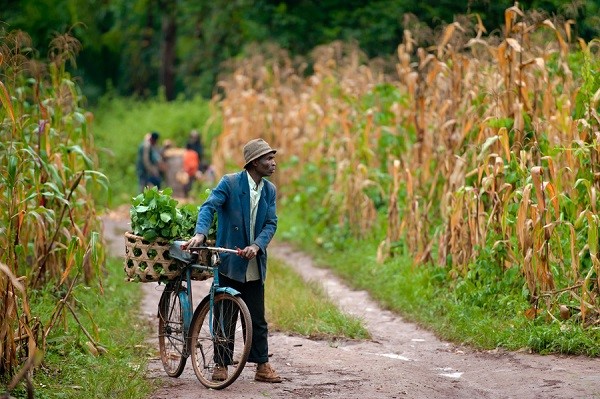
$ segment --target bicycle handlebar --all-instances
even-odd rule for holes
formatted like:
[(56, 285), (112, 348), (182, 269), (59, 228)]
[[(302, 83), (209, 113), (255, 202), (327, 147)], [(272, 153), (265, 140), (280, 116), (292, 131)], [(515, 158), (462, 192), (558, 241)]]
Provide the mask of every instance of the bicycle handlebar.
[(189, 247), (188, 250), (192, 251), (196, 251), (204, 249), (216, 252), (222, 252), (229, 253), (238, 255), (240, 250), (236, 250), (227, 248), (219, 247), (202, 246), (198, 247)]

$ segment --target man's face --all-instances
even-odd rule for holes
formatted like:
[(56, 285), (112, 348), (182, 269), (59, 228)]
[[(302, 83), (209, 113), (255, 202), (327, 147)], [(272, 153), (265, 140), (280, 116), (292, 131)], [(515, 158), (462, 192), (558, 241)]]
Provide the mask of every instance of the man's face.
[(276, 166), (275, 157), (275, 153), (270, 153), (262, 156), (255, 161), (254, 160), (255, 169), (260, 175), (261, 177), (270, 176), (274, 173)]

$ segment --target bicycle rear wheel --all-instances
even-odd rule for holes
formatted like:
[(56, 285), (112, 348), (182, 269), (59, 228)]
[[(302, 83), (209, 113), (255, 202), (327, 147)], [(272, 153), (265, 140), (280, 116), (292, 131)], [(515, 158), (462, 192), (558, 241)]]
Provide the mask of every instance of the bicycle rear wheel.
[[(236, 380), (244, 368), (250, 352), (252, 337), (252, 325), (249, 311), (245, 303), (241, 298), (225, 293), (215, 294), (212, 316), (210, 312), (210, 300), (203, 301), (196, 313), (192, 322), (190, 341), (191, 345), (191, 355), (194, 371), (198, 379), (205, 387), (215, 389), (222, 389), (228, 386)], [(225, 366), (226, 372), (222, 373)]]
[(184, 369), (187, 359), (185, 343), (184, 320), (182, 298), (186, 298), (184, 289), (179, 285), (174, 285), (168, 284), (161, 296), (159, 303), (158, 318), (159, 316), (158, 330), (159, 350), (164, 369), (169, 376), (174, 377), (179, 377)]

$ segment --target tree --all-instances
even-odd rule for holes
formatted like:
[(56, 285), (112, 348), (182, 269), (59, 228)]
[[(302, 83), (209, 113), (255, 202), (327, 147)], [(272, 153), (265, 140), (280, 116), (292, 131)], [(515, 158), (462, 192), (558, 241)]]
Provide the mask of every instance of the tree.
[[(307, 55), (316, 46), (338, 40), (356, 42), (368, 56), (392, 56), (402, 40), (406, 22), (417, 19), (430, 29), (452, 22), (460, 15), (479, 14), (489, 32), (503, 27), (505, 9), (513, 5), (513, 0), (471, 0), (464, 2), (441, 0), (435, 2), (400, 0), (214, 0), (208, 1), (186, 0), (5, 0), (1, 18), (13, 29), (23, 29), (32, 37), (34, 48), (45, 48), (55, 34), (70, 31), (83, 45), (75, 74), (82, 80), (84, 93), (93, 100), (113, 86), (120, 95), (154, 96), (163, 86), (166, 98), (173, 99), (179, 94), (211, 96), (224, 61), (242, 55), (252, 43), (274, 43), (296, 55)], [(521, 5), (526, 10), (541, 8), (550, 17), (559, 14), (577, 21), (574, 32), (588, 41), (600, 34), (600, 6), (596, 0), (522, 0)]]
[(176, 53), (176, 42), (177, 34), (176, 13), (177, 11), (176, 0), (162, 0), (160, 8), (165, 11), (162, 16), (161, 60), (160, 65), (160, 83), (165, 89), (165, 95), (167, 100), (171, 100), (175, 99), (175, 75)]

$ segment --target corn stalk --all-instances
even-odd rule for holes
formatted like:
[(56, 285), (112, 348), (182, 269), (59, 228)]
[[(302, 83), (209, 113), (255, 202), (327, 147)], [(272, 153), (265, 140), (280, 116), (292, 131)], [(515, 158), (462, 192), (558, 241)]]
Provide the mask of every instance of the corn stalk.
[[(82, 275), (86, 284), (101, 284), (100, 273), (105, 258), (100, 236), (101, 225), (94, 203), (94, 195), (107, 187), (106, 178), (95, 170), (95, 150), (89, 126), (92, 116), (80, 107), (82, 96), (66, 71), (66, 63), (74, 60), (80, 44), (68, 35), (57, 35), (51, 43), (48, 64), (35, 60), (29, 52), (31, 44), (26, 34), (17, 31), (4, 33), (0, 38), (0, 220), (0, 289), (2, 295), (0, 317), (0, 375), (12, 374), (23, 359), (29, 359), (16, 375), (29, 378), (32, 368), (39, 364), (41, 355), (46, 349), (46, 338), (56, 324), (45, 324), (46, 320), (57, 320), (66, 316), (59, 307), (52, 315), (38, 315), (33, 313), (30, 306), (32, 291), (48, 285), (56, 287), (57, 292), (82, 281), (77, 276)], [(61, 301), (72, 301), (68, 289), (61, 297)]]
[[(600, 91), (594, 66), (598, 66), (597, 43), (576, 43), (571, 34), (572, 21), (544, 19), (525, 13), (516, 5), (506, 10), (503, 32), (488, 35), (480, 19), (459, 18), (440, 32), (434, 46), (419, 46), (416, 38), (422, 34), (406, 30), (393, 65), (371, 62), (356, 48), (336, 43), (316, 49), (312, 56), (313, 73), (305, 74), (305, 63), (290, 59), (284, 52), (271, 51), (271, 59), (258, 55), (238, 63), (232, 76), (221, 81), (223, 96), (214, 102), (224, 111), (224, 129), (213, 152), (220, 171), (242, 163), (240, 148), (250, 138), (263, 137), (278, 147), (281, 169), (276, 178), (283, 196), (290, 197), (302, 192), (304, 178), (317, 188), (312, 205), (324, 209), (325, 222), (348, 228), (358, 238), (370, 234), (379, 214), (387, 216), (387, 233), (377, 251), (380, 262), (391, 257), (400, 241), (418, 264), (434, 262), (449, 269), (450, 276), (462, 277), (488, 247), (503, 270), (519, 268), (528, 288), (534, 316), (544, 307), (550, 317), (567, 297), (572, 307), (576, 301), (584, 320), (597, 313), (597, 253), (589, 243), (597, 229), (596, 219), (579, 216), (597, 210), (599, 135), (598, 107)], [(569, 58), (580, 53), (585, 55), (581, 74), (573, 72)], [(386, 200), (384, 205), (373, 202), (373, 191)]]

